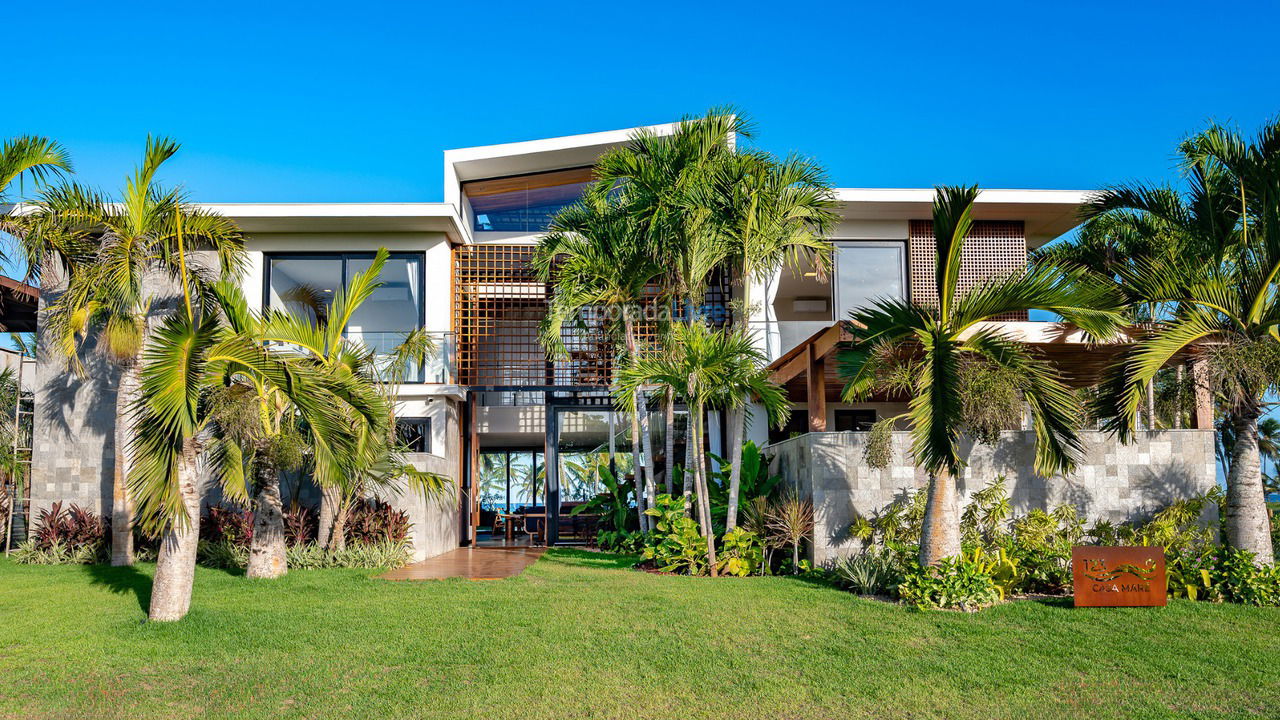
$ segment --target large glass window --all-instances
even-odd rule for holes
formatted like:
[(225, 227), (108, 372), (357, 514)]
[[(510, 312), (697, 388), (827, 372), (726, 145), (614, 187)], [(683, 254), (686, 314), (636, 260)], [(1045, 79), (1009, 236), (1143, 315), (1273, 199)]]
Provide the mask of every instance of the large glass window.
[(905, 242), (840, 241), (835, 243), (835, 292), (837, 320), (847, 319), (849, 313), (856, 309), (868, 307), (877, 299), (904, 298), (906, 290), (905, 273)]
[[(352, 315), (344, 330), (347, 336), (362, 343), (380, 357), (385, 358), (401, 342), (408, 331), (421, 327), (423, 311), (422, 290), (423, 255), (416, 253), (395, 253), (390, 256), (383, 268), (380, 278), (382, 284)], [(302, 317), (326, 319), (335, 293), (346, 286), (355, 274), (367, 270), (373, 259), (373, 253), (299, 255), (284, 254), (268, 256), (267, 269), (266, 298), (268, 307), (283, 308)], [(415, 363), (405, 369), (403, 376), (408, 382), (422, 382), (422, 368)]]
[(473, 229), (477, 231), (542, 232), (548, 228), (551, 220), (558, 211), (580, 199), (592, 176), (590, 167), (468, 182), (461, 185), (470, 203), (473, 215)]

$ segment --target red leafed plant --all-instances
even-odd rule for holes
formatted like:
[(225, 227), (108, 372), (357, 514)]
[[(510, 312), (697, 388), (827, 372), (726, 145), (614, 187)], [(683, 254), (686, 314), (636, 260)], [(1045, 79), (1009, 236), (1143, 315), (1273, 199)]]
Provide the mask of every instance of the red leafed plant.
[(285, 510), (283, 514), (286, 544), (291, 547), (306, 545), (314, 540), (317, 530), (317, 522), (313, 514), (307, 508), (296, 506)]
[(365, 499), (354, 502), (346, 524), (345, 533), (347, 542), (351, 544), (374, 544), (386, 542), (400, 543), (407, 539), (410, 525), (407, 513), (392, 508), (386, 503), (371, 499)]
[(42, 550), (47, 550), (58, 544), (70, 550), (88, 546), (98, 546), (105, 542), (108, 532), (108, 523), (102, 517), (91, 511), (74, 504), (65, 510), (61, 501), (52, 504), (49, 508), (41, 510), (37, 518), (33, 536), (37, 547)]
[(216, 505), (210, 507), (208, 511), (208, 522), (202, 523), (201, 530), (204, 539), (213, 542), (227, 542), (238, 547), (248, 547), (252, 538), (253, 520), (253, 512), (238, 507)]

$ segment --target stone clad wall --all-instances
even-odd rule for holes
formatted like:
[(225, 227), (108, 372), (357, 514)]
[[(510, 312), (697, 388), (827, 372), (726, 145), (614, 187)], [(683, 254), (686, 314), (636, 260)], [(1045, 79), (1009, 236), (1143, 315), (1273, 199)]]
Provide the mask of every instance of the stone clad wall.
[[(1006, 431), (994, 446), (963, 444), (961, 453), (969, 462), (958, 481), (962, 507), (972, 493), (982, 489), (998, 477), (1004, 476), (1015, 515), (1034, 508), (1047, 509), (1072, 503), (1087, 520), (1122, 521), (1140, 519), (1176, 499), (1202, 494), (1217, 484), (1212, 430), (1140, 431), (1134, 443), (1123, 446), (1108, 434), (1088, 430), (1081, 435), (1087, 453), (1073, 475), (1042, 478), (1032, 470), (1035, 438), (1033, 431)], [(883, 470), (871, 469), (862, 458), (868, 433), (810, 433), (769, 446), (773, 468), (815, 505), (815, 536), (812, 559), (817, 564), (860, 549), (860, 542), (848, 538), (848, 528), (858, 515), (871, 517), (903, 493), (927, 487), (927, 475), (911, 463), (909, 433), (893, 433), (893, 462)]]
[[(108, 517), (111, 511), (116, 390), (119, 372), (98, 350), (92, 335), (81, 354), (86, 376), (81, 377), (71, 370), (65, 358), (58, 355), (40, 334), (35, 373), (30, 515), (33, 520), (54, 502), (62, 501), (65, 507), (72, 503)], [(60, 296), (56, 280), (45, 283), (39, 303), (40, 325), (45, 327), (46, 307)]]

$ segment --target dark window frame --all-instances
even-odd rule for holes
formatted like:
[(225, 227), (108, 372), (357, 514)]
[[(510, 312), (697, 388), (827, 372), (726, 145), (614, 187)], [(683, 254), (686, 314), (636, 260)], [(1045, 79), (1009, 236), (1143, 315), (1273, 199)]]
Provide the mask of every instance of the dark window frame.
[[(873, 424), (879, 419), (879, 415), (874, 408), (841, 408), (834, 410), (834, 429), (838, 432), (868, 432)], [(866, 425), (866, 429), (859, 429), (858, 425)], [(842, 428), (842, 425), (852, 425), (848, 428)], [(870, 415), (870, 423), (867, 422), (867, 415)]]
[[(261, 302), (260, 307), (264, 309), (270, 308), (272, 263), (275, 259), (325, 260), (341, 260), (341, 279), (340, 286), (345, 290), (353, 273), (349, 272), (350, 260), (371, 260), (377, 256), (375, 251), (310, 252), (304, 251), (263, 252), (263, 276)], [(418, 251), (389, 252), (388, 259), (417, 260), (420, 298), (417, 304), (418, 318), (416, 327), (405, 330), (419, 330), (425, 327), (426, 318), (425, 305), (425, 269), (426, 265), (425, 252)], [(425, 382), (426, 366), (419, 366), (417, 376), (409, 382), (418, 383)], [(344, 326), (342, 335), (346, 336), (348, 328)]]
[(396, 428), (397, 438), (402, 441), (404, 440), (401, 430), (401, 426), (412, 425), (421, 427), (420, 434), (422, 441), (423, 449), (419, 450), (411, 448), (407, 451), (415, 453), (432, 454), (433, 437), (432, 436), (432, 417), (396, 417)]

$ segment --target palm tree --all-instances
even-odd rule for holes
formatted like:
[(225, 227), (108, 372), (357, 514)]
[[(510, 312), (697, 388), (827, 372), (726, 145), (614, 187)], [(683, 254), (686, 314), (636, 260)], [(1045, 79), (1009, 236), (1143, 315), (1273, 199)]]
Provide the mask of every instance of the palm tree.
[[(347, 475), (359, 472), (362, 430), (372, 425), (379, 437), (387, 434), (382, 424), (390, 411), (385, 399), (371, 382), (350, 373), (344, 367), (315, 362), (313, 358), (284, 351), (277, 354), (297, 366), (304, 366), (318, 377), (334, 378), (323, 390), (333, 396), (325, 408), (326, 415), (317, 419), (310, 414), (315, 402), (299, 404), (293, 400), (293, 391), (240, 375), (229, 379), (211, 393), (210, 414), (217, 423), (223, 451), (229, 452), (236, 468), (249, 467), (245, 496), (253, 495), (254, 521), (246, 578), (275, 578), (287, 573), (287, 563), (280, 475), (284, 472), (300, 469), (305, 449), (330, 460), (329, 473)], [(280, 311), (268, 310), (262, 317), (249, 311), (237, 286), (227, 281), (218, 291), (222, 314), (231, 332), (265, 345), (269, 342), (268, 330), (289, 325), (289, 318)], [(349, 409), (339, 422), (340, 436), (334, 437), (334, 416)], [(355, 442), (345, 443), (349, 435)]]
[[(684, 320), (691, 321), (698, 316), (711, 274), (721, 267), (731, 250), (714, 231), (712, 209), (704, 202), (706, 193), (694, 193), (692, 189), (708, 187), (715, 164), (733, 155), (735, 137), (751, 137), (750, 123), (731, 107), (713, 108), (701, 117), (685, 117), (670, 135), (658, 135), (646, 130), (638, 131), (626, 146), (605, 153), (596, 163), (596, 177), (622, 199), (651, 255), (670, 269), (663, 277), (667, 297), (683, 306)], [(686, 440), (685, 493), (690, 491), (696, 446)], [(674, 434), (667, 432), (665, 477), (669, 483), (674, 471)], [(669, 429), (674, 419), (674, 396), (669, 394), (663, 399)]]
[[(323, 429), (305, 422), (301, 425), (310, 452), (312, 475), (322, 491), (318, 543), (329, 549), (345, 548), (345, 521), (353, 503), (372, 489), (389, 487), (404, 479), (411, 489), (431, 498), (444, 498), (451, 484), (445, 477), (419, 470), (405, 459), (405, 450), (395, 432), (395, 390), (410, 363), (423, 364), (426, 355), (435, 349), (427, 332), (411, 329), (389, 357), (379, 358), (360, 343), (345, 336), (345, 330), (354, 314), (383, 284), (378, 280), (390, 253), (384, 248), (379, 248), (367, 269), (354, 275), (347, 287), (338, 289), (326, 305), (315, 292), (294, 298), (310, 309), (308, 315), (295, 315), (279, 309), (266, 309), (259, 321), (246, 320), (236, 328), (256, 335), (263, 342), (281, 344), (298, 358), (349, 381), (349, 387), (362, 392), (346, 399), (347, 405), (360, 411), (349, 419), (358, 437), (352, 453), (340, 455), (323, 434)], [(270, 522), (278, 525), (279, 533), (271, 531), (272, 553), (283, 553), (283, 521), (269, 513)], [(360, 389), (369, 388), (380, 397), (370, 397)]]
[[(244, 497), (245, 489), (242, 455), (235, 450), (234, 433), (217, 423), (228, 418), (228, 412), (214, 412), (214, 398), (228, 387), (247, 386), (281, 393), (344, 452), (353, 451), (354, 442), (342, 399), (351, 393), (349, 378), (316, 371), (316, 366), (299, 364), (270, 350), (254, 335), (237, 332), (226, 325), (226, 315), (248, 316), (242, 297), (232, 283), (226, 280), (209, 289), (211, 297), (196, 303), (186, 294), (185, 311), (170, 316), (151, 332), (143, 352), (139, 400), (132, 409), (136, 413), (134, 459), (128, 480), (141, 528), (159, 535), (162, 540), (151, 595), (149, 620), (170, 622), (184, 617), (190, 605), (200, 518), (199, 458), (205, 453), (229, 497)], [(240, 412), (248, 425), (263, 420), (259, 414)]]
[[(830, 265), (831, 246), (824, 236), (836, 222), (834, 194), (820, 167), (795, 155), (779, 161), (763, 151), (722, 157), (713, 164), (709, 183), (691, 186), (689, 194), (694, 205), (710, 207), (715, 230), (727, 247), (727, 258), (740, 285), (743, 327), (752, 312), (751, 288), (754, 282), (766, 280), (787, 264), (824, 269)], [(727, 458), (730, 462), (728, 530), (737, 526), (737, 502), (741, 479), (742, 453), (746, 407), (729, 411), (729, 445)]]
[[(34, 187), (39, 187), (49, 180), (73, 171), (70, 156), (64, 147), (51, 139), (35, 136), (20, 136), (7, 140), (0, 148), (0, 203), (9, 202), (9, 187), (16, 181), (21, 186), (25, 178), (31, 178)], [(62, 260), (64, 269), (75, 253), (67, 244), (56, 239), (65, 239), (65, 235), (55, 233), (35, 215), (15, 213), (16, 205), (0, 209), (0, 231), (19, 239), (18, 248), (27, 261), (26, 281), (39, 284), (42, 269), (58, 260)]]
[[(9, 186), (15, 182), (22, 183), (25, 178), (30, 178), (37, 186), (53, 178), (72, 172), (72, 165), (70, 155), (62, 145), (48, 138), (36, 136), (25, 135), (7, 139), (0, 148), (0, 202), (8, 201)], [(4, 214), (9, 214), (7, 208)]]
[(1179, 354), (1194, 352), (1203, 360), (1196, 382), (1214, 391), (1233, 439), (1227, 478), (1226, 530), (1229, 544), (1254, 553), (1257, 563), (1274, 563), (1259, 451), (1258, 420), (1266, 410), (1266, 396), (1275, 390), (1280, 373), (1280, 298), (1276, 293), (1280, 262), (1280, 121), (1267, 125), (1252, 143), (1247, 143), (1235, 132), (1216, 124), (1184, 142), (1179, 148), (1191, 187), (1185, 196), (1169, 186), (1126, 185), (1107, 189), (1095, 195), (1089, 209), (1097, 215), (1128, 211), (1174, 231), (1190, 250), (1173, 262), (1142, 262), (1124, 273), (1124, 281), (1138, 294), (1170, 307), (1139, 344), (1119, 360), (1096, 410), (1122, 439), (1130, 438), (1142, 387)]
[[(763, 407), (771, 423), (781, 426), (785, 421), (789, 407), (783, 388), (769, 380), (765, 357), (745, 332), (712, 329), (701, 321), (674, 326), (671, 333), (672, 342), (662, 354), (642, 354), (635, 356), (621, 372), (619, 402), (631, 403), (634, 395), (651, 386), (670, 389), (685, 400), (689, 407), (691, 421), (689, 442), (701, 448), (705, 437), (703, 417), (708, 407), (739, 408), (752, 398)], [(715, 531), (712, 522), (706, 470), (703, 463), (695, 462), (691, 473), (696, 495), (699, 524), (706, 541), (711, 572), (715, 575)]]
[(132, 465), (131, 448), (135, 443), (134, 421), (130, 410), (139, 398), (141, 379), (141, 353), (159, 322), (176, 308), (177, 285), (190, 296), (206, 294), (215, 279), (215, 270), (187, 260), (185, 250), (214, 250), (221, 272), (239, 272), (243, 262), (243, 237), (232, 221), (189, 204), (183, 190), (161, 188), (156, 179), (162, 165), (178, 151), (179, 145), (169, 139), (148, 137), (142, 163), (126, 181), (121, 203), (112, 202), (98, 192), (72, 182), (44, 190), (36, 214), (47, 222), (46, 231), (29, 234), (23, 238), (30, 260), (39, 260), (53, 244), (72, 242), (88, 245), (67, 277), (65, 292), (51, 304), (44, 329), (52, 350), (62, 354), (79, 374), (85, 372), (78, 355), (82, 340), (90, 334), (120, 370), (116, 398), (112, 516), (112, 565), (133, 564), (133, 514), (126, 483)]
[[(1087, 269), (1101, 279), (1114, 284), (1126, 298), (1126, 309), (1130, 326), (1149, 328), (1160, 311), (1159, 304), (1135, 293), (1135, 288), (1123, 282), (1123, 273), (1139, 264), (1157, 262), (1176, 262), (1187, 254), (1196, 252), (1196, 246), (1185, 246), (1181, 234), (1152, 216), (1118, 209), (1104, 214), (1091, 216), (1073, 240), (1054, 243), (1033, 251), (1029, 262), (1076, 266)], [(1146, 387), (1145, 421), (1147, 429), (1157, 429), (1156, 397), (1156, 384), (1153, 379)], [(1174, 425), (1178, 423), (1178, 414), (1174, 412)]]
[[(863, 402), (872, 392), (898, 392), (910, 395), (909, 412), (879, 421), (873, 436), (885, 440), (894, 423), (902, 421), (909, 425), (915, 462), (929, 473), (926, 517), (921, 539), (920, 562), (927, 565), (960, 554), (960, 536), (955, 479), (964, 463), (959, 451), (959, 439), (965, 433), (988, 439), (1022, 417), (1023, 404), (1029, 407), (1037, 438), (1035, 468), (1042, 474), (1071, 471), (1082, 448), (1076, 431), (1081, 413), (1073, 394), (1047, 362), (987, 323), (1002, 315), (1036, 309), (1053, 311), (1098, 338), (1109, 337), (1120, 325), (1118, 294), (1111, 287), (1090, 280), (1086, 270), (1066, 270), (1047, 264), (1031, 266), (1024, 273), (990, 278), (967, 292), (959, 291), (959, 272), (964, 240), (972, 225), (972, 207), (980, 191), (975, 187), (938, 187), (933, 206), (933, 226), (937, 244), (936, 277), (939, 305), (927, 307), (905, 299), (880, 299), (871, 307), (854, 311), (845, 326), (854, 338), (839, 356), (845, 402)], [(979, 384), (991, 388), (994, 381), (1011, 389), (1000, 397), (966, 390)]]
[[(619, 358), (619, 364), (641, 352), (637, 324), (647, 291), (666, 271), (638, 231), (633, 215), (610, 190), (612, 184), (598, 183), (579, 202), (560, 211), (552, 222), (549, 232), (540, 239), (533, 262), (541, 280), (552, 283), (554, 288), (547, 314), (542, 324), (541, 341), (552, 356), (564, 358), (568, 354), (563, 339), (566, 323), (574, 330), (583, 325), (582, 314), (588, 308), (604, 308), (612, 320), (621, 319), (625, 356)], [(647, 530), (646, 500), (655, 496), (649, 416), (644, 393), (635, 393), (629, 409), (633, 460), (637, 473), (637, 508), (641, 530)]]

